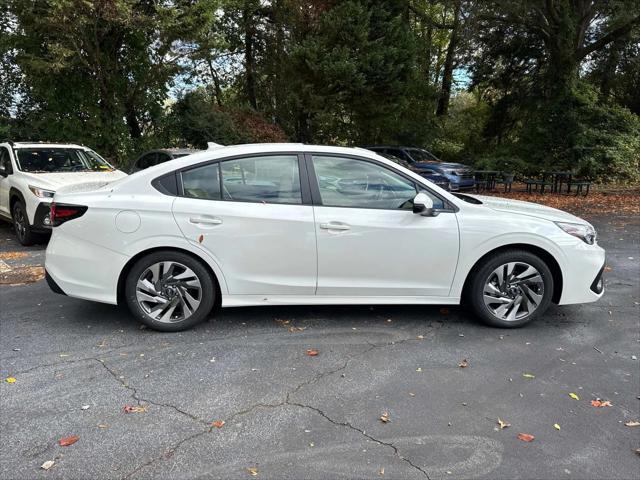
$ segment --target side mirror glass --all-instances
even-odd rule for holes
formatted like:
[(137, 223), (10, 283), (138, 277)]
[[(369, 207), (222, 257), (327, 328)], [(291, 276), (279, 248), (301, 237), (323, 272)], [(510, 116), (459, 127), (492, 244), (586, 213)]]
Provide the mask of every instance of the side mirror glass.
[(0, 176), (4, 177), (8, 176), (9, 173), (6, 167), (6, 164), (4, 163), (0, 163)]
[(438, 216), (438, 211), (434, 209), (432, 200), (427, 194), (423, 193), (418, 193), (413, 201), (413, 211), (415, 214), (419, 214), (423, 216)]

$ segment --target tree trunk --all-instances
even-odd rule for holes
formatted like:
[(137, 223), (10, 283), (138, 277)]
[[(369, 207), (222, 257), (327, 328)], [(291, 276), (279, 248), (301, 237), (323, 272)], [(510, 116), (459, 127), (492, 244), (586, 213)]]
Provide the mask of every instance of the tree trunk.
[(244, 32), (245, 67), (246, 83), (245, 87), (247, 99), (250, 105), (253, 109), (257, 109), (256, 83), (255, 78), (254, 38), (255, 37), (254, 14), (250, 1), (246, 0), (244, 6), (243, 14)]
[(138, 139), (142, 137), (142, 132), (136, 112), (135, 107), (131, 101), (127, 101), (125, 108), (125, 117), (130, 136), (133, 139)]
[(461, 0), (456, 0), (454, 6), (454, 17), (449, 45), (447, 49), (443, 73), (441, 93), (438, 102), (436, 113), (437, 116), (446, 116), (448, 113), (450, 99), (453, 80), (454, 61), (455, 53), (458, 42), (460, 24), (461, 4)]

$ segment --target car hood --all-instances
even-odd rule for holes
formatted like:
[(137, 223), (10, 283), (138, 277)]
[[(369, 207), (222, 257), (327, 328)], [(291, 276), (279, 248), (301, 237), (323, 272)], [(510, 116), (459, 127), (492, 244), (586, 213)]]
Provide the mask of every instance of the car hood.
[(102, 185), (107, 184), (128, 176), (124, 172), (117, 170), (106, 172), (78, 172), (56, 173), (36, 173), (22, 172), (22, 176), (32, 185), (40, 188), (49, 189), (56, 191), (63, 187), (80, 184), (91, 184)]
[(557, 221), (584, 224), (589, 224), (586, 221), (576, 216), (564, 211), (535, 203), (497, 197), (480, 195), (467, 195), (481, 201), (483, 206), (494, 210), (531, 216), (557, 222)]

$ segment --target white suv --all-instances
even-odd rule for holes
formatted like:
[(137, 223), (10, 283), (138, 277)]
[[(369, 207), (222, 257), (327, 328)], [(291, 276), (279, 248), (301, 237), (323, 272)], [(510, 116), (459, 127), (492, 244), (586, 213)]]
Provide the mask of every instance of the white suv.
[(49, 206), (56, 190), (69, 185), (91, 183), (95, 183), (97, 187), (124, 177), (127, 175), (116, 169), (92, 150), (83, 146), (70, 144), (34, 143), (0, 143), (0, 217), (12, 221), (19, 241), (23, 245), (33, 244), (36, 235), (50, 232)]

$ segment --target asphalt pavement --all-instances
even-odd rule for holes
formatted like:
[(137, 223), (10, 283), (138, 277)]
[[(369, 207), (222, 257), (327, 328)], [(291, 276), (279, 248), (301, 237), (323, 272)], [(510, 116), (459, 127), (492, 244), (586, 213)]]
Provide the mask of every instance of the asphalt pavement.
[[(143, 329), (124, 309), (52, 294), (38, 272), (44, 261), (44, 244), (26, 249), (19, 246), (6, 224), (0, 230), (0, 338), (0, 479), (252, 478), (283, 479), (366, 478), (443, 479), (452, 478), (533, 479), (640, 478), (640, 427), (624, 425), (640, 418), (640, 218), (614, 215), (590, 219), (599, 229), (600, 242), (607, 250), (606, 294), (599, 303), (551, 308), (543, 319), (519, 330), (501, 330), (482, 326), (466, 310), (456, 307), (272, 307), (227, 309), (210, 321), (186, 332), (170, 334)], [(59, 446), (59, 440), (73, 436), (80, 437), (70, 446)], [(520, 432), (535, 436), (529, 443), (517, 438)], [(609, 401), (612, 406), (592, 407), (595, 400)], [(40, 467), (47, 461), (55, 462), (47, 471)], [(498, 419), (511, 425), (501, 430)]]

